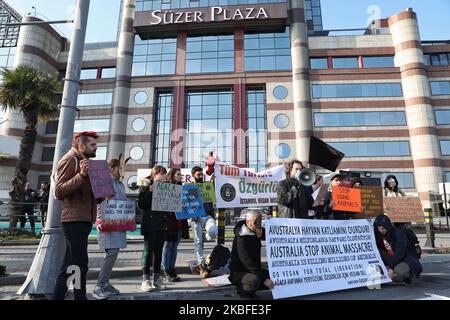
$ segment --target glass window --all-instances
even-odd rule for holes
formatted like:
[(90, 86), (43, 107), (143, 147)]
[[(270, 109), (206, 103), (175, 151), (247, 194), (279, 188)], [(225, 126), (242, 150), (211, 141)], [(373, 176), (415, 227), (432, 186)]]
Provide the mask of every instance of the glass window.
[(382, 183), (384, 183), (384, 181), (388, 175), (394, 175), (397, 179), (399, 186), (399, 188), (404, 189), (414, 189), (415, 187), (414, 174), (411, 172), (388, 172), (382, 174)]
[(279, 85), (281, 86), (276, 86), (273, 91), (273, 96), (279, 100), (284, 100), (288, 95), (288, 89), (284, 86), (283, 86)]
[(349, 68), (359, 68), (358, 59), (357, 57), (333, 57), (332, 59), (333, 63), (333, 67), (334, 69)]
[(249, 33), (244, 35), (244, 65), (245, 71), (272, 70), (289, 70), (292, 68), (291, 61), (289, 28), (287, 26), (283, 32), (267, 33)]
[(133, 120), (132, 125), (132, 129), (137, 132), (140, 132), (144, 130), (145, 128), (146, 123), (144, 119), (142, 118), (137, 118)]
[(186, 73), (205, 73), (228, 72), (234, 72), (234, 35), (204, 35), (202, 36), (188, 37), (186, 45)]
[(186, 107), (187, 123), (186, 128), (190, 134), (185, 141), (185, 163), (186, 167), (190, 167), (198, 165), (202, 166), (207, 155), (211, 151), (218, 155), (219, 159), (224, 162), (232, 163), (233, 148), (232, 143), (232, 125), (233, 121), (232, 116), (232, 111), (233, 91), (224, 89), (215, 91), (188, 91), (186, 97)]
[(328, 69), (328, 59), (326, 58), (311, 58), (310, 61), (310, 65), (311, 69)]
[(97, 74), (98, 70), (96, 69), (82, 69), (80, 75), (80, 80), (96, 79), (97, 78)]
[(286, 128), (289, 124), (289, 118), (287, 115), (283, 114), (277, 114), (274, 119), (274, 123), (276, 127), (281, 129)]
[(450, 124), (450, 109), (446, 109), (448, 110), (436, 110), (435, 113), (436, 119), (436, 123), (439, 125), (443, 125)]
[(442, 53), (440, 54), (431, 54), (424, 55), (425, 61), (425, 62), (427, 65), (438, 66), (442, 66), (449, 65), (450, 63), (450, 53)]
[(374, 56), (370, 57), (363, 57), (363, 62), (364, 68), (377, 68), (394, 67), (394, 60), (393, 56)]
[(154, 163), (165, 167), (169, 167), (170, 163), (170, 156), (169, 158), (170, 149), (172, 126), (172, 105), (173, 93), (169, 92), (161, 92), (157, 94), (157, 99), (155, 123), (155, 138), (154, 159)]
[(282, 143), (278, 145), (277, 144), (275, 152), (278, 158), (284, 159), (289, 157), (291, 153), (291, 149), (290, 149), (289, 145), (285, 144), (286, 143)]
[(143, 91), (140, 91), (136, 93), (134, 99), (137, 104), (143, 104), (147, 102), (148, 97), (147, 93)]
[(450, 81), (432, 81), (431, 84), (432, 95), (450, 95)]
[(135, 146), (130, 149), (129, 155), (131, 158), (131, 159), (136, 161), (142, 159), (143, 155), (144, 155), (144, 151), (142, 147), (138, 146)]
[(155, 75), (174, 74), (176, 67), (176, 47), (177, 45), (176, 38), (141, 40), (138, 34), (134, 37), (136, 38), (134, 53), (132, 71), (132, 76), (141, 76), (145, 75), (150, 76)]
[(247, 88), (247, 121), (248, 143), (252, 148), (247, 151), (247, 166), (255, 169), (257, 172), (265, 170), (267, 165), (267, 157), (266, 153), (267, 147), (267, 138), (266, 115), (266, 100), (264, 88), (250, 88)]
[(314, 98), (339, 98), (362, 97), (397, 97), (402, 96), (401, 83), (364, 83), (360, 84), (354, 83), (356, 84), (312, 84), (312, 93)]
[(115, 78), (116, 74), (116, 68), (102, 68), (101, 77), (102, 78)]
[(443, 156), (450, 155), (450, 140), (441, 140), (440, 143), (441, 149), (441, 153)]
[(369, 126), (399, 126), (406, 125), (406, 117), (403, 111), (383, 112), (345, 112), (337, 113), (333, 112), (327, 113), (314, 113), (314, 122), (316, 127), (332, 127)]
[[(136, 0), (136, 11), (148, 11), (152, 10), (186, 8), (191, 8), (206, 7), (217, 6), (240, 5), (248, 4), (267, 3), (283, 3), (287, 0)], [(311, 8), (310, 11), (314, 10), (320, 17), (320, 4)], [(306, 0), (305, 5), (310, 1), (311, 0)]]
[(80, 93), (78, 96), (78, 106), (88, 106), (107, 105), (111, 105), (112, 103), (113, 93), (111, 92), (104, 92), (100, 93)]
[(57, 134), (58, 126), (58, 120), (54, 120), (52, 121), (48, 121), (46, 124), (46, 128), (45, 133), (48, 134)]
[(75, 120), (74, 128), (74, 132), (92, 131), (99, 132), (108, 132), (109, 130), (110, 119), (82, 119), (80, 120)]
[(409, 141), (387, 141), (365, 142), (353, 141), (355, 142), (331, 142), (328, 143), (338, 150), (344, 153), (346, 157), (384, 157), (405, 156), (410, 156)]
[(44, 147), (43, 146), (42, 151), (41, 161), (53, 161), (54, 155), (55, 147)]

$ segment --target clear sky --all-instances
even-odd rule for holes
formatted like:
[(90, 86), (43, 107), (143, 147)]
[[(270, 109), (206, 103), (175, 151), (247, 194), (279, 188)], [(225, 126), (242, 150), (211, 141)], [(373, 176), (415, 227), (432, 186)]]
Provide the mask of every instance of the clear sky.
[[(321, 0), (324, 29), (364, 28), (374, 16), (384, 18), (410, 7), (417, 11), (422, 40), (450, 40), (450, 0)], [(116, 36), (119, 13), (120, 0), (91, 0), (90, 13), (86, 42), (116, 41)], [(33, 11), (32, 6), (36, 7), (38, 17), (45, 17), (53, 20), (68, 19), (73, 16), (73, 10), (76, 0), (5, 0), (24, 16)], [(63, 32), (65, 36), (70, 37), (72, 24), (58, 25), (57, 28)]]

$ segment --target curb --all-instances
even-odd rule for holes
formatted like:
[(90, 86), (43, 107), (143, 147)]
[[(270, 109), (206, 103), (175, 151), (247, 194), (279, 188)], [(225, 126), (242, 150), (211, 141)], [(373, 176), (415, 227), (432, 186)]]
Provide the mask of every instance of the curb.
[(424, 253), (431, 254), (449, 254), (450, 252), (450, 247), (442, 247), (438, 248), (422, 248), (422, 250)]
[[(18, 273), (14, 274), (10, 274), (4, 277), (0, 277), (0, 286), (7, 286), (22, 285), (25, 281), (27, 277), (27, 273)], [(125, 278), (132, 277), (142, 277), (142, 270), (138, 268), (129, 268), (127, 269), (117, 269), (112, 271), (111, 275), (111, 279)], [(94, 280), (98, 278), (99, 271), (98, 267), (87, 272), (87, 280)], [(180, 266), (175, 268), (179, 274), (191, 274), (190, 268), (186, 266)]]

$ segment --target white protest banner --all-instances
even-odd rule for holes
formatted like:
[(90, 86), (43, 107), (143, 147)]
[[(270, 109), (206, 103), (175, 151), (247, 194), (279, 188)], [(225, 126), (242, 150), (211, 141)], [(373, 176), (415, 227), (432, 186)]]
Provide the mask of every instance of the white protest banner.
[(278, 201), (276, 189), (279, 182), (285, 179), (285, 175), (284, 166), (282, 165), (257, 173), (252, 172), (246, 169), (220, 163), (216, 161), (215, 166), (215, 174), (216, 208), (258, 207), (267, 206), (276, 206)]
[(179, 185), (167, 183), (163, 183), (156, 181), (153, 185), (152, 210), (156, 211), (173, 212), (180, 212), (182, 209), (182, 201), (183, 189), (182, 185)]
[[(182, 183), (194, 183), (194, 179), (191, 172), (192, 168), (183, 168), (181, 169), (182, 179)], [(203, 171), (203, 180), (204, 182), (211, 181), (211, 177), (213, 176), (206, 175), (206, 168), (204, 168)]]
[(227, 274), (221, 276), (203, 279), (202, 278), (202, 282), (208, 285), (208, 287), (220, 287), (224, 286), (231, 285), (231, 283), (228, 278), (230, 276)]
[(270, 276), (276, 285), (272, 292), (274, 299), (306, 295), (367, 286), (369, 289), (380, 288), (381, 283), (391, 282), (376, 245), (373, 227), (367, 220), (345, 220), (339, 221), (275, 218), (266, 221), (266, 246)]

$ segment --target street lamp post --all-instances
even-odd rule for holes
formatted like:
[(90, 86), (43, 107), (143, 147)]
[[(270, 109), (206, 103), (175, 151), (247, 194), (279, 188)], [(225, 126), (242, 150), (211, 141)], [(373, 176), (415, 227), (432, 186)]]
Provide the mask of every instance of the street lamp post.
[(61, 202), (55, 198), (55, 182), (54, 175), (57, 170), (58, 163), (65, 153), (70, 149), (71, 145), (76, 115), (77, 100), (80, 84), (80, 73), (84, 47), (90, 0), (77, 0), (73, 33), (69, 53), (60, 114), (52, 171), (52, 181), (48, 209), (48, 216), (40, 243), (26, 280), (18, 292), (18, 294), (40, 295), (47, 295), (52, 294), (65, 252), (65, 241), (60, 220), (61, 210)]

